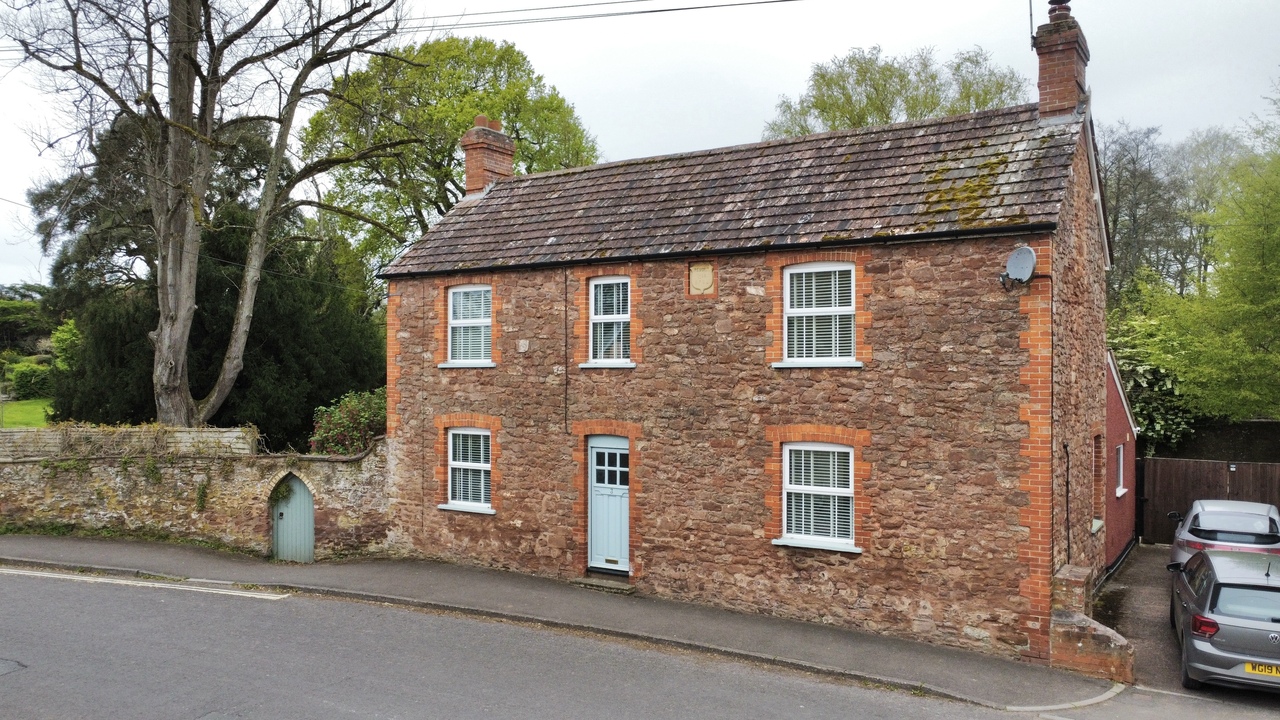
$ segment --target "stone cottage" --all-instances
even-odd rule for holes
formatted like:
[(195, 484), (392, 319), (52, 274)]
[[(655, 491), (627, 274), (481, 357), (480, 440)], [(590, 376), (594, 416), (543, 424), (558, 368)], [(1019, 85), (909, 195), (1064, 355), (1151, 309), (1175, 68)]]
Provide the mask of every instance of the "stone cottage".
[[(1056, 3), (1035, 41), (1040, 60), (1039, 102), (994, 111), (514, 177), (512, 141), (483, 116), (465, 136), (467, 197), (383, 273), (388, 280), (388, 426), (393, 540), (428, 556), (561, 577), (603, 574), (655, 595), (870, 630), (1049, 662), (1053, 616), (1073, 617), (1068, 664), (1104, 674), (1077, 642), (1101, 629), (1078, 617), (1104, 560), (1105, 423), (1104, 272), (1109, 262), (1085, 80), (1088, 46), (1068, 7)], [(1029, 271), (1021, 283), (1005, 264), (1018, 249)]]

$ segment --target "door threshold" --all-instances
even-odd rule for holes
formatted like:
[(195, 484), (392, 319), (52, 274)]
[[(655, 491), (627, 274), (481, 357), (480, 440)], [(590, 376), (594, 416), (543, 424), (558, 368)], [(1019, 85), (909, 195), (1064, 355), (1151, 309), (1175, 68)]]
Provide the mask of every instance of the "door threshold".
[(631, 595), (635, 592), (634, 586), (619, 579), (614, 575), (602, 577), (590, 573), (585, 577), (571, 580), (571, 584), (588, 589), (617, 594)]

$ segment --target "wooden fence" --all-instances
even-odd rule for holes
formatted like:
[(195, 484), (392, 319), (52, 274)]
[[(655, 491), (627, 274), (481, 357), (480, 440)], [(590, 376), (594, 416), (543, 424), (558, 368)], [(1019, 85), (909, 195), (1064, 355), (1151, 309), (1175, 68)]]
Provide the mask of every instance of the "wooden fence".
[(1171, 511), (1185, 513), (1193, 501), (1200, 499), (1221, 499), (1259, 502), (1280, 505), (1280, 463), (1244, 463), (1220, 461), (1160, 458), (1142, 459), (1141, 483), (1140, 524), (1143, 541), (1151, 543), (1171, 543), (1176, 524), (1166, 516)]

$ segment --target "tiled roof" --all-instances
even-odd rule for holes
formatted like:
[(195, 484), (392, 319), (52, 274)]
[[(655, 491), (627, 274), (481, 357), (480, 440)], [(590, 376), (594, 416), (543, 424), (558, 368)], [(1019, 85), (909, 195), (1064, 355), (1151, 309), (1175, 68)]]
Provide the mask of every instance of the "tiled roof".
[(478, 199), (465, 199), (384, 271), (385, 277), (697, 253), (713, 253), (929, 233), (940, 233), (1056, 222), (1082, 124), (1079, 120), (1040, 124), (1034, 104), (946, 118), (824, 134), (522, 176), (500, 182)]

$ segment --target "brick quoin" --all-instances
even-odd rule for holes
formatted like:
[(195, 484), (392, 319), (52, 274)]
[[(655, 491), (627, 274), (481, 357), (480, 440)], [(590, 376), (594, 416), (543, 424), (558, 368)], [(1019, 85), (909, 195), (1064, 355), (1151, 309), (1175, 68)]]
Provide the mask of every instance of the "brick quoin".
[[(1018, 554), (1028, 571), (1020, 586), (1020, 593), (1026, 601), (1026, 608), (1021, 615), (1020, 625), (1027, 634), (1027, 647), (1021, 652), (1025, 658), (1048, 663), (1053, 568), (1051, 559), (1053, 514), (1052, 505), (1053, 474), (1052, 469), (1052, 277), (1034, 278), (1020, 299), (1019, 310), (1027, 319), (1026, 328), (1019, 336), (1019, 346), (1027, 350), (1027, 362), (1018, 375), (1026, 388), (1026, 398), (1019, 410), (1019, 416), (1027, 425), (1027, 437), (1021, 442), (1020, 454), (1029, 461), (1019, 485), (1029, 499), (1019, 515), (1027, 536)], [(1051, 241), (1044, 239), (1027, 244), (1042, 258), (1050, 254)]]

